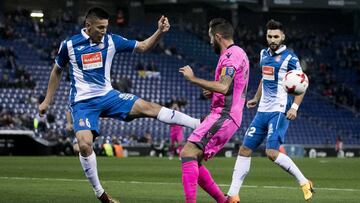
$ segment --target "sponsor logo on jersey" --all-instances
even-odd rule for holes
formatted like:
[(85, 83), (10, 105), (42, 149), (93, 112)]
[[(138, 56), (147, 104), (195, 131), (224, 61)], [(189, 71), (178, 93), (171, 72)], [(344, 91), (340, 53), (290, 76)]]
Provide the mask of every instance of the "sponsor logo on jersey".
[(95, 52), (97, 53), (93, 53), (85, 54), (81, 55), (82, 64), (83, 66), (83, 70), (89, 70), (103, 67), (103, 61), (101, 52)]
[(227, 58), (231, 58), (229, 57), (233, 54), (231, 53), (227, 53), (226, 56)]
[(263, 79), (268, 80), (275, 80), (275, 78), (274, 74), (275, 68), (271, 66), (264, 66), (263, 65), (262, 70)]
[(80, 51), (86, 47), (82, 45), (82, 46), (77, 47), (76, 49)]
[(119, 93), (119, 98), (123, 99), (124, 100), (133, 100), (134, 99), (134, 95), (125, 93), (121, 93), (120, 95)]

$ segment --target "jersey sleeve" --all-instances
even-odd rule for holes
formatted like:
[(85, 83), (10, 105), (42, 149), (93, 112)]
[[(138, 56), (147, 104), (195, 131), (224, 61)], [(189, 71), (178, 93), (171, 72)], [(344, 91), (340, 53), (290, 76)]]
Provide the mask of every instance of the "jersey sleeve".
[(288, 65), (288, 71), (293, 70), (302, 70), (299, 60), (297, 56), (293, 55), (290, 59)]
[(113, 34), (112, 33), (112, 38), (115, 45), (116, 52), (133, 52), (136, 46), (137, 41), (135, 40), (129, 40), (119, 35)]
[(55, 62), (60, 69), (62, 69), (66, 66), (69, 61), (69, 58), (67, 45), (67, 41), (65, 41), (67, 40), (63, 41), (60, 45), (56, 58), (55, 57)]
[(263, 58), (264, 54), (264, 52), (267, 50), (264, 49), (263, 48), (260, 52), (260, 57), (259, 62), (260, 64)]
[(235, 62), (230, 58), (227, 58), (223, 60), (221, 64), (221, 76), (227, 76), (233, 78), (235, 76), (235, 72), (236, 72), (238, 68)]

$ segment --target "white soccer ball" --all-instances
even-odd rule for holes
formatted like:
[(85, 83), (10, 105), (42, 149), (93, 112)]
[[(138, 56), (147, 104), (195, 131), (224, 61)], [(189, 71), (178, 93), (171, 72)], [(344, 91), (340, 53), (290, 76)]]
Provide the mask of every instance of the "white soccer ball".
[(309, 83), (307, 75), (300, 70), (292, 70), (288, 72), (287, 72), (283, 80), (282, 85), (285, 91), (290, 94), (295, 95), (299, 95), (303, 93), (307, 90)]

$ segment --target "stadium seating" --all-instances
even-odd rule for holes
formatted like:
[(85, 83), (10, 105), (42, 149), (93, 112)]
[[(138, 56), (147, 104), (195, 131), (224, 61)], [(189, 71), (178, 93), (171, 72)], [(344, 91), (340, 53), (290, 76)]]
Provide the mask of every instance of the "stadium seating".
[[(213, 52), (211, 46), (190, 33), (175, 28), (165, 36), (164, 43), (168, 46), (172, 45), (176, 46), (178, 52), (185, 56), (181, 59), (171, 55), (150, 53), (142, 54), (120, 53), (113, 59), (112, 76), (115, 81), (126, 75), (133, 81), (132, 93), (147, 100), (160, 103), (164, 103), (173, 96), (186, 98), (187, 102), (184, 112), (197, 118), (209, 112), (209, 101), (200, 100), (201, 90), (185, 81), (177, 69), (187, 64), (194, 64), (195, 75), (212, 80), (213, 74), (209, 73), (216, 63), (217, 57)], [(316, 93), (315, 87), (310, 85), (310, 89), (299, 111), (299, 118), (291, 123), (286, 142), (290, 144), (300, 144), (315, 145), (334, 144), (336, 136), (340, 135), (346, 144), (360, 144), (360, 118), (356, 117), (354, 113), (342, 107), (337, 107), (328, 100)], [(16, 114), (25, 113), (35, 115), (37, 111), (37, 105), (26, 102), (31, 95), (38, 96), (45, 93), (51, 69), (51, 61), (42, 58), (43, 51), (37, 47), (50, 47), (55, 38), (43, 38), (30, 29), (27, 24), (23, 25), (16, 26), (17, 31), (23, 34), (24, 39), (10, 40), (0, 40), (0, 44), (12, 48), (18, 57), (17, 62), (25, 67), (36, 82), (36, 88), (32, 89), (0, 88), (0, 102), (3, 108), (10, 109)], [(100, 134), (104, 136), (115, 136), (124, 137), (132, 135), (139, 136), (143, 135), (146, 129), (150, 131), (154, 138), (168, 139), (169, 127), (161, 122), (147, 118), (142, 118), (128, 123), (110, 119), (101, 120)], [(58, 133), (62, 133), (68, 101), (69, 83), (63, 76), (60, 87), (56, 94), (54, 102), (51, 107), (50, 112), (55, 115), (56, 121), (64, 122), (55, 122), (54, 127)], [(139, 75), (135, 67), (139, 61), (149, 62), (153, 60), (158, 67), (161, 78), (144, 78)], [(234, 137), (233, 141), (241, 140), (256, 111), (245, 109), (242, 125)], [(253, 65), (251, 72), (248, 97), (253, 97), (260, 78), (259, 69)], [(125, 37), (135, 36), (135, 29), (121, 28), (123, 29), (114, 28), (113, 31), (123, 33)], [(144, 27), (144, 33), (151, 33), (152, 29)], [(353, 72), (343, 70), (343, 75), (349, 75)], [(186, 129), (184, 134), (189, 135), (192, 130)], [(69, 29), (68, 34), (74, 33), (76, 29)], [(76, 27), (72, 25), (65, 25), (69, 28)], [(354, 82), (346, 78), (345, 82)]]

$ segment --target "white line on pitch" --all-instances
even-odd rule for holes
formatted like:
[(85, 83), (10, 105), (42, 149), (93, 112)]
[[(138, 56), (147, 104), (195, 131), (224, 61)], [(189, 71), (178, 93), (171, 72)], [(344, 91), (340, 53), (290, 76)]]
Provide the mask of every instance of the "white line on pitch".
[[(54, 178), (47, 178), (27, 177), (4, 177), (0, 176), (0, 179), (15, 180), (26, 180), (47, 181), (54, 181), (75, 182), (88, 182), (88, 180), (84, 179), (74, 179)], [(101, 182), (116, 183), (136, 184), (140, 184), (161, 185), (179, 185), (182, 183), (178, 183), (158, 182), (152, 182), (132, 181), (123, 181), (109, 180), (105, 180)], [(250, 188), (255, 188), (276, 189), (294, 189), (298, 190), (300, 188), (298, 187), (275, 186), (265, 186), (247, 185), (243, 185), (243, 187)], [(350, 192), (360, 192), (360, 189), (339, 188), (315, 188), (315, 190), (339, 191)], [(228, 187), (231, 185), (225, 184), (218, 184), (219, 186), (224, 187)]]

